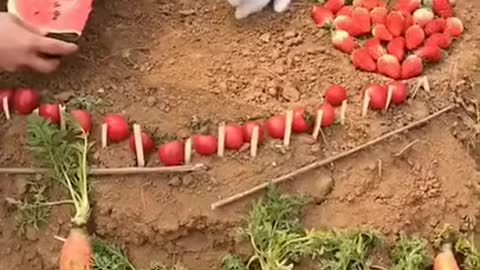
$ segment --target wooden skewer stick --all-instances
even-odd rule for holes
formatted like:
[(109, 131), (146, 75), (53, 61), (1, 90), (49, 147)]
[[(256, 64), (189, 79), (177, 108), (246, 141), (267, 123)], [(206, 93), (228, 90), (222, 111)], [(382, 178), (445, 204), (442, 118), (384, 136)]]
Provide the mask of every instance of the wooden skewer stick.
[(141, 129), (139, 124), (134, 124), (133, 126), (134, 138), (136, 154), (137, 159), (137, 163), (139, 167), (144, 167), (145, 165), (145, 161), (143, 147), (143, 142), (141, 134)]
[(362, 117), (366, 117), (370, 103), (370, 96), (368, 92), (365, 92), (365, 93), (362, 106)]
[(345, 125), (346, 119), (347, 104), (347, 100), (344, 100), (342, 103), (341, 107), (340, 118), (341, 125)]
[(389, 110), (388, 109), (391, 103), (392, 95), (393, 97), (394, 86), (390, 85), (391, 86), (388, 86), (387, 94), (387, 98), (384, 110), (385, 112)]
[(288, 110), (286, 114), (286, 121), (284, 135), (284, 142), (283, 140), (284, 147), (288, 148), (290, 145), (292, 129), (293, 117), (293, 110)]
[(108, 139), (107, 141), (107, 139), (108, 127), (106, 123), (103, 123), (101, 127), (101, 142), (102, 148), (106, 148), (107, 146)]
[(219, 126), (218, 131), (218, 137), (217, 150), (217, 154), (219, 157), (223, 157), (224, 156), (225, 146), (225, 123), (221, 123)]
[(257, 155), (258, 146), (259, 128), (258, 126), (255, 126), (252, 131), (252, 135), (250, 145), (250, 153), (252, 157), (256, 157)]
[(312, 136), (314, 139), (314, 140), (318, 140), (317, 139), (321, 131), (321, 126), (323, 119), (323, 111), (324, 110), (321, 109), (317, 110), (317, 114), (316, 116), (315, 123), (313, 131)]
[[(115, 168), (91, 168), (89, 174), (98, 176), (107, 175), (130, 175), (137, 174), (160, 173), (189, 172), (198, 170), (204, 168), (204, 164), (194, 164), (196, 165), (173, 166), (149, 167), (137, 167)], [(36, 168), (0, 168), (0, 174), (41, 174), (48, 173), (48, 169)]]
[(2, 107), (5, 114), (7, 120), (10, 120), (11, 118), (10, 114), (10, 110), (8, 101), (8, 97), (3, 97), (2, 102)]
[(271, 184), (277, 184), (293, 178), (299, 175), (322, 166), (327, 165), (340, 159), (351, 155), (371, 146), (383, 141), (388, 138), (421, 125), (457, 107), (455, 105), (451, 105), (420, 120), (414, 122), (406, 126), (383, 135), (366, 143), (344, 152), (326, 159), (314, 162), (287, 174), (263, 183), (252, 188), (242, 192), (218, 201), (212, 204), (210, 209), (214, 210), (218, 208), (232, 203), (266, 188)]
[(65, 113), (65, 109), (66, 109), (64, 105), (59, 104), (59, 109), (60, 115), (59, 113), (60, 119), (60, 129), (62, 130), (66, 130), (66, 126), (65, 115), (64, 117)]
[(186, 165), (190, 165), (191, 164), (192, 156), (192, 139), (191, 137), (187, 139), (185, 143), (184, 156), (184, 160)]

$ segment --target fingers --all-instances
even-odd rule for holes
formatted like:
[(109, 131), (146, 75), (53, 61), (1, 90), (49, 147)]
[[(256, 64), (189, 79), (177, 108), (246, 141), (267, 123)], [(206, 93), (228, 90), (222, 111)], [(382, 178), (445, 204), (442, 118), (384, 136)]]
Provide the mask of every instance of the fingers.
[(58, 40), (57, 39), (39, 36), (37, 42), (34, 43), (35, 49), (39, 53), (55, 56), (64, 56), (69, 55), (74, 53), (78, 50), (78, 46), (75, 44)]

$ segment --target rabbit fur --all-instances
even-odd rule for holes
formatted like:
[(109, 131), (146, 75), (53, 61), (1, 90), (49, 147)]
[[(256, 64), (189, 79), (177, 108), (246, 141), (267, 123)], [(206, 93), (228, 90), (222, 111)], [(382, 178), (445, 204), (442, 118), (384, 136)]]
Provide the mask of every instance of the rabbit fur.
[(275, 12), (280, 13), (286, 11), (290, 4), (291, 0), (227, 0), (235, 9), (235, 18), (239, 20), (247, 17), (252, 14), (260, 11), (264, 8), (271, 2), (273, 2), (273, 7)]

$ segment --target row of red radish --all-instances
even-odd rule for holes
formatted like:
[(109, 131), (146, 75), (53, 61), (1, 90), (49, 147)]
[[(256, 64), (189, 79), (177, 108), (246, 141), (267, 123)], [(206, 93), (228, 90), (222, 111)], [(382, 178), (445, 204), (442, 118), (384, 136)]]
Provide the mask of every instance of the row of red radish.
[[(158, 148), (158, 159), (166, 166), (174, 166), (191, 163), (192, 149), (199, 155), (208, 156), (216, 154), (220, 157), (224, 156), (225, 150), (240, 150), (245, 143), (250, 143), (250, 153), (253, 158), (257, 155), (258, 145), (262, 143), (265, 137), (265, 131), (271, 139), (282, 139), (285, 147), (289, 146), (292, 133), (311, 133), (313, 139), (317, 139), (322, 129), (333, 124), (336, 118), (335, 107), (341, 107), (340, 114), (340, 122), (344, 125), (347, 106), (347, 91), (343, 86), (333, 85), (326, 89), (324, 96), (326, 102), (316, 110), (315, 115), (311, 115), (304, 107), (298, 107), (293, 110), (288, 110), (286, 114), (272, 116), (263, 123), (256, 121), (247, 122), (242, 125), (231, 123), (227, 124), (221, 123), (218, 128), (218, 136), (206, 134), (195, 134), (185, 141), (177, 140), (161, 144)], [(14, 91), (8, 89), (0, 90), (0, 98), (5, 116), (9, 120), (12, 106), (20, 115), (27, 115), (33, 112), (55, 124), (65, 129), (63, 116), (66, 107), (58, 103), (50, 104), (40, 104), (40, 96), (36, 90), (23, 88)], [(110, 114), (105, 117), (102, 124), (101, 140), (103, 149), (108, 142), (115, 143), (129, 139), (129, 148), (136, 154), (138, 166), (145, 166), (145, 156), (154, 150), (155, 144), (151, 137), (145, 132), (141, 131), (140, 125), (134, 123), (132, 135), (127, 119), (118, 114)], [(408, 93), (406, 84), (399, 81), (394, 81), (385, 86), (376, 84), (369, 86), (362, 91), (363, 99), (362, 116), (366, 116), (368, 109), (377, 110), (387, 110), (391, 104), (399, 105), (406, 101)], [(84, 110), (73, 110), (69, 113), (79, 124), (86, 134), (90, 133), (92, 126), (92, 119), (89, 112)]]

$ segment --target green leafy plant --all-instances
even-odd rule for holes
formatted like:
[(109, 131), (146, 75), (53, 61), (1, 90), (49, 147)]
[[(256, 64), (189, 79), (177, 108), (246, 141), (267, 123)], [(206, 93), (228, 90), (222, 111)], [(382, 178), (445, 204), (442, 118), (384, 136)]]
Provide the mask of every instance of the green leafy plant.
[(454, 246), (454, 250), (456, 254), (460, 254), (463, 261), (461, 265), (462, 269), (467, 270), (476, 270), (480, 269), (480, 253), (479, 251), (472, 242), (468, 240), (468, 239), (465, 235), (461, 235), (457, 240)]
[(227, 254), (227, 255), (223, 257), (221, 262), (222, 270), (247, 270), (246, 264), (244, 262), (239, 256), (235, 255)]
[(100, 239), (94, 239), (93, 244), (93, 251), (94, 255), (93, 258), (93, 265), (95, 270), (136, 270), (122, 249), (106, 242)]
[(177, 263), (172, 266), (168, 266), (162, 263), (153, 263), (150, 267), (145, 270), (189, 270), (185, 266), (180, 263)]
[(428, 255), (427, 248), (427, 241), (418, 237), (412, 236), (407, 236), (402, 234), (395, 247), (393, 251), (392, 258), (393, 265), (392, 270), (412, 270), (427, 269), (428, 266), (431, 265), (431, 261)]

